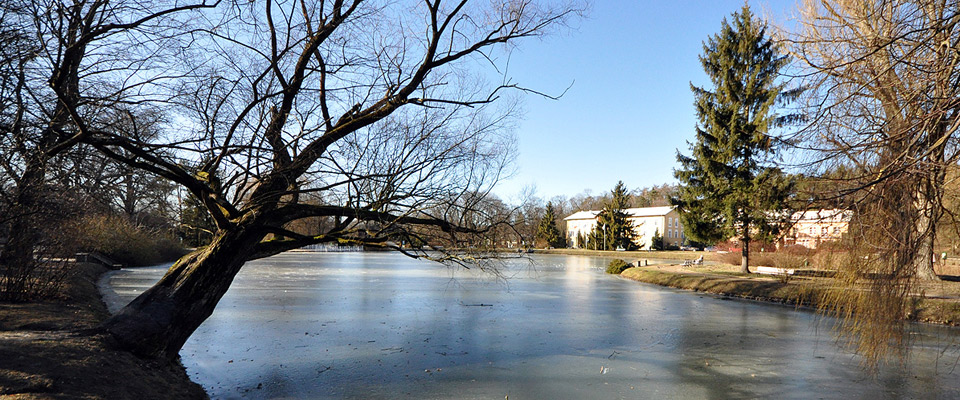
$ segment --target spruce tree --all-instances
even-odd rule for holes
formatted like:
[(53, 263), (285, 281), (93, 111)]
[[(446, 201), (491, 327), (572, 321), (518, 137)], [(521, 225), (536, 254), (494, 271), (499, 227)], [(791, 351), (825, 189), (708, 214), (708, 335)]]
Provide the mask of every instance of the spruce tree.
[(624, 210), (629, 207), (630, 198), (624, 183), (620, 180), (611, 193), (611, 199), (605, 206), (598, 216), (598, 222), (590, 234), (589, 241), (591, 247), (596, 250), (613, 250), (619, 247), (629, 250), (637, 249), (634, 240), (636, 235), (632, 224), (628, 219), (629, 215)]
[(548, 202), (546, 207), (545, 214), (541, 219), (537, 229), (536, 238), (540, 240), (550, 247), (557, 248), (561, 248), (566, 247), (564, 238), (560, 231), (556, 225), (556, 212), (553, 206), (552, 202)]
[(650, 250), (654, 250), (659, 251), (664, 250), (664, 243), (663, 236), (659, 233), (659, 229), (655, 229), (654, 235), (651, 240)]
[(710, 37), (699, 60), (713, 85), (713, 90), (692, 86), (698, 120), (695, 143), (689, 143), (692, 154), (688, 157), (678, 151), (677, 158), (681, 166), (674, 174), (682, 184), (672, 203), (677, 206), (687, 235), (697, 241), (712, 243), (736, 237), (742, 244), (741, 272), (748, 273), (750, 240), (766, 238), (775, 233), (777, 226), (770, 218), (782, 215), (793, 185), (792, 179), (773, 165), (777, 153), (776, 142), (770, 135), (771, 129), (791, 120), (797, 116), (778, 116), (772, 108), (779, 101), (790, 101), (799, 94), (800, 89), (786, 90), (785, 84), (777, 82), (779, 72), (789, 61), (766, 34), (766, 24), (754, 17), (747, 5), (733, 15), (730, 24), (725, 18), (720, 32)]

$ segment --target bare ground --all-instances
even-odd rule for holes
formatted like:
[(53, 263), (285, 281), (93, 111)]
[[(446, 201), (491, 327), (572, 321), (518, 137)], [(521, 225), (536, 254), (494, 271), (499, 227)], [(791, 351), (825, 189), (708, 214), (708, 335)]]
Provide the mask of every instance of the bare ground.
[(113, 347), (109, 337), (98, 332), (95, 328), (108, 315), (95, 284), (97, 277), (107, 270), (94, 264), (77, 264), (75, 273), (65, 286), (62, 300), (16, 304), (0, 303), (0, 397), (12, 399), (203, 399), (207, 397), (201, 386), (191, 381), (178, 363), (143, 359)]

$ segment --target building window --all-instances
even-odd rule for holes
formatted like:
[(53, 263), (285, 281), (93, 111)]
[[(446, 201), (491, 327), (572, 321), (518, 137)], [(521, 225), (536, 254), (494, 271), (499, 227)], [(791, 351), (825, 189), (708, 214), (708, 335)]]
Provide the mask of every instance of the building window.
[(828, 233), (828, 227), (822, 227), (821, 230), (821, 234), (823, 235), (827, 235)]

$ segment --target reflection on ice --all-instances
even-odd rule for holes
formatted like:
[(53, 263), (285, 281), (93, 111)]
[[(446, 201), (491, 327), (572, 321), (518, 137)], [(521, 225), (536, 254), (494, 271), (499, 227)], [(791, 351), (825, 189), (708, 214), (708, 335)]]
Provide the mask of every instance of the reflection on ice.
[[(956, 330), (924, 327), (907, 365), (889, 367), (876, 378), (860, 370), (858, 358), (838, 348), (829, 332), (831, 322), (792, 308), (733, 301), (635, 283), (602, 274), (607, 260), (574, 256), (533, 256), (534, 264), (516, 259), (505, 265), (506, 282), (473, 270), (456, 269), (387, 253), (289, 253), (247, 264), (213, 315), (188, 342), (181, 354), (189, 373), (215, 398), (504, 398), (738, 398), (742, 397), (793, 398), (895, 397), (916, 398), (960, 396), (960, 381), (953, 367), (959, 356)], [(124, 270), (109, 277), (106, 297), (118, 303), (128, 301), (162, 275), (164, 268)]]

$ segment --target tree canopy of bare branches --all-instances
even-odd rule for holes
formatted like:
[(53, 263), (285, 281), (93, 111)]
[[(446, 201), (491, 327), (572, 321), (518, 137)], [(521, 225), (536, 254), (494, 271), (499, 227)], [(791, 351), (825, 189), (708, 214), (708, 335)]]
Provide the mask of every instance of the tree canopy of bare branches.
[[(412, 256), (444, 260), (459, 259), (453, 254), (439, 254), (403, 245), (443, 239), (450, 246), (474, 247), (502, 216), (490, 211), (485, 198), (511, 158), (517, 95), (533, 91), (513, 83), (503, 74), (506, 55), (518, 40), (541, 36), (577, 17), (583, 8), (573, 4), (545, 5), (530, 0), (446, 1), (280, 0), (181, 4), (132, 1), (21, 2), (19, 26), (38, 27), (30, 41), (43, 44), (65, 40), (58, 52), (40, 48), (36, 76), (55, 82), (67, 73), (64, 91), (54, 85), (34, 108), (45, 111), (46, 131), (60, 149), (83, 143), (132, 168), (174, 182), (194, 196), (213, 222), (211, 243), (180, 259), (159, 282), (103, 325), (123, 345), (144, 356), (173, 358), (190, 334), (208, 317), (244, 262), (315, 243), (349, 243), (398, 250)], [(152, 113), (150, 130), (137, 127)]]
[[(37, 249), (48, 247), (49, 235), (42, 234), (45, 218), (58, 212), (43, 205), (44, 191), (50, 177), (51, 160), (74, 148), (89, 134), (84, 127), (111, 114), (104, 111), (139, 104), (164, 91), (155, 90), (167, 73), (154, 63), (164, 55), (162, 50), (172, 48), (164, 43), (171, 28), (171, 16), (208, 7), (205, 3), (183, 4), (147, 1), (45, 1), (9, 0), (0, 5), (0, 142), (0, 191), (8, 239), (0, 254), (3, 275), (28, 275), (37, 268)], [(20, 290), (2, 290), (0, 297), (17, 297)]]
[[(874, 1), (812, 0), (804, 2), (799, 33), (787, 34), (793, 54), (801, 61), (801, 69), (807, 73), (812, 123), (798, 138), (823, 169), (839, 166), (845, 172), (830, 196), (853, 199), (845, 202), (857, 210), (857, 257), (853, 257), (847, 280), (851, 285), (863, 285), (867, 276), (882, 276), (886, 279), (866, 279), (872, 288), (870, 296), (847, 296), (842, 306), (846, 313), (858, 313), (863, 317), (851, 319), (852, 332), (868, 339), (859, 343), (865, 352), (876, 355), (893, 337), (901, 338), (906, 301), (913, 279), (936, 280), (933, 265), (936, 232), (945, 215), (943, 204), (947, 168), (958, 163), (958, 129), (960, 122), (960, 10), (954, 0), (886, 0)], [(894, 329), (860, 329), (870, 326), (886, 326)]]

